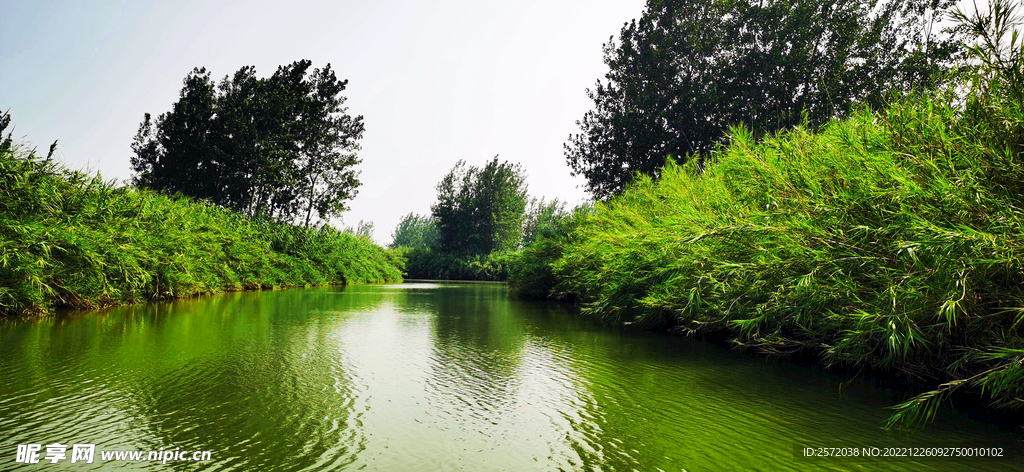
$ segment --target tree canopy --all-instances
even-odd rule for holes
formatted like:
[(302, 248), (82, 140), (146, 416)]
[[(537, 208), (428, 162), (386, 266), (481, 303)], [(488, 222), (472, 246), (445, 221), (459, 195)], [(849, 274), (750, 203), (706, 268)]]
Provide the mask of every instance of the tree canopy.
[(566, 218), (570, 217), (572, 211), (567, 211), (565, 202), (555, 198), (547, 203), (543, 197), (539, 200), (533, 197), (530, 201), (524, 216), (522, 247), (528, 247), (542, 237), (550, 237), (556, 233)]
[(131, 160), (135, 185), (169, 193), (179, 193), (199, 198), (255, 216), (268, 216), (279, 220), (300, 221), (308, 226), (313, 216), (323, 219), (338, 215), (346, 209), (346, 201), (354, 197), (360, 184), (355, 166), (361, 162), (356, 155), (364, 129), (362, 116), (348, 116), (343, 95), (348, 80), (339, 80), (330, 65), (312, 70), (310, 60), (301, 60), (279, 68), (271, 77), (258, 78), (253, 66), (245, 66), (216, 85), (205, 68), (197, 68), (186, 76), (178, 100), (169, 111), (153, 119), (147, 112), (132, 145), (134, 155)]
[(948, 64), (955, 48), (953, 37), (933, 31), (940, 12), (954, 3), (947, 0), (649, 0), (641, 18), (623, 26), (617, 43), (613, 38), (603, 47), (609, 71), (587, 94), (596, 104), (578, 123), (581, 132), (570, 136), (564, 152), (574, 175), (584, 175), (588, 192), (601, 199), (622, 190), (637, 172), (657, 177), (668, 155), (680, 162), (715, 149), (730, 126), (742, 124), (760, 134), (806, 123), (812, 127), (844, 115), (854, 106), (881, 107), (887, 92), (928, 87)]
[(524, 213), (527, 203), (527, 190), (524, 173), (520, 165), (507, 162), (499, 162), (497, 156), (481, 168), (469, 166), (461, 159), (437, 186), (437, 201), (432, 207), (432, 216), (436, 222), (438, 234), (437, 247), (441, 252), (459, 254), (488, 254), (492, 252), (515, 249), (521, 240)]
[(390, 248), (404, 247), (428, 249), (436, 246), (438, 241), (438, 234), (436, 222), (432, 216), (424, 216), (413, 213), (409, 213), (402, 218), (392, 234), (392, 241)]

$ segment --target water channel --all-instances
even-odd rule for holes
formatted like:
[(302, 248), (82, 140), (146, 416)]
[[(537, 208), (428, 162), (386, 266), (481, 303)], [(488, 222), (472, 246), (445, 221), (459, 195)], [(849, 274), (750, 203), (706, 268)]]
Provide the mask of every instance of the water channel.
[[(523, 300), (509, 296), (500, 283), (406, 283), (223, 294), (201, 298), (31, 319), (0, 320), (0, 470), (193, 470), (242, 471), (341, 470), (424, 471), (688, 470), (1015, 470), (1024, 464), (1020, 434), (946, 410), (931, 427), (915, 433), (883, 430), (887, 408), (903, 398), (862, 380), (845, 378), (789, 363), (771, 361), (694, 340), (615, 329), (580, 316), (571, 305)], [(891, 458), (807, 459), (796, 453), (804, 447), (998, 447), (1011, 458)], [(96, 444), (94, 463), (64, 461), (24, 464), (15, 461), (18, 444)], [(161, 450), (210, 451), (210, 461), (103, 461), (102, 450)]]

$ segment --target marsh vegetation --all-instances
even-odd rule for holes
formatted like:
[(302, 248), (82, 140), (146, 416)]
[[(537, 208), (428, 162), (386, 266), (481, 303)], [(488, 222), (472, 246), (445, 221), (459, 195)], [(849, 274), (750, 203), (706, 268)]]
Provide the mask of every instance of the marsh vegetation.
[(960, 389), (978, 393), (993, 407), (1019, 411), (1024, 402), (1024, 209), (1024, 46), (1011, 28), (1015, 10), (997, 2), (988, 13), (960, 19), (977, 38), (964, 47), (973, 60), (933, 89), (894, 96), (882, 110), (861, 107), (849, 117), (815, 128), (806, 124), (759, 138), (744, 126), (732, 127), (725, 146), (683, 165), (669, 161), (656, 178), (638, 173), (625, 191), (566, 221), (565, 230), (540, 240), (513, 259), (510, 286), (521, 293), (581, 300), (584, 313), (617, 323), (729, 338), (735, 345), (774, 355), (811, 354), (823, 364), (861, 368), (934, 386), (898, 406), (889, 425), (912, 426), (931, 419), (941, 402)]
[[(370, 240), (324, 226), (307, 228), (265, 218), (250, 218), (241, 213), (180, 195), (173, 196), (104, 181), (101, 177), (64, 169), (49, 159), (17, 146), (8, 136), (0, 150), (0, 314), (43, 313), (62, 307), (85, 308), (150, 300), (187, 297), (218, 291), (401, 280), (400, 260)], [(0, 124), (10, 123), (6, 114)]]

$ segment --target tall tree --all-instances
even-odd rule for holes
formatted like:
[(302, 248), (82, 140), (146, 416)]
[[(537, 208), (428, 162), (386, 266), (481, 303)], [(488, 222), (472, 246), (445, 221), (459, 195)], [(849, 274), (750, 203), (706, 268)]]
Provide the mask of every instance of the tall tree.
[(216, 86), (205, 69), (196, 69), (186, 77), (182, 91), (172, 110), (154, 119), (147, 113), (132, 146), (135, 184), (170, 193), (179, 192), (244, 212), (251, 216), (265, 216), (310, 224), (314, 216), (322, 220), (338, 215), (346, 209), (346, 201), (354, 197), (360, 183), (354, 167), (360, 162), (356, 153), (365, 128), (361, 117), (348, 115), (343, 94), (348, 81), (338, 79), (329, 64), (321, 69), (311, 69), (311, 61), (303, 60), (279, 68), (271, 77), (258, 78), (254, 66), (243, 67)]
[(436, 246), (438, 239), (438, 234), (436, 222), (433, 217), (410, 213), (402, 218), (392, 234), (392, 239), (391, 248), (404, 247), (429, 249)]
[(495, 157), (481, 168), (466, 165), (465, 161), (459, 161), (437, 186), (438, 194), (437, 201), (432, 207), (432, 215), (436, 222), (438, 234), (438, 249), (443, 252), (465, 254), (488, 254), (494, 251), (514, 249), (521, 240), (523, 219), (527, 201), (525, 175), (520, 165), (500, 161)]
[(522, 246), (528, 247), (542, 237), (549, 237), (556, 232), (566, 219), (570, 216), (571, 212), (566, 210), (566, 203), (556, 198), (546, 203), (544, 198), (539, 199), (530, 199), (524, 218)]
[(303, 111), (299, 140), (302, 150), (297, 168), (302, 190), (299, 200), (305, 207), (305, 222), (307, 226), (314, 211), (322, 219), (329, 215), (337, 214), (347, 209), (345, 202), (354, 197), (359, 184), (357, 172), (352, 169), (360, 162), (356, 153), (359, 148), (358, 142), (365, 129), (361, 117), (353, 117), (345, 113), (346, 109), (343, 105), (346, 99), (341, 94), (348, 81), (338, 81), (329, 64), (325, 68), (316, 70), (310, 77), (307, 107)]
[(216, 103), (215, 86), (205, 68), (196, 68), (185, 77), (178, 101), (173, 104), (171, 111), (160, 115), (154, 123), (150, 114), (146, 114), (132, 145), (135, 154), (130, 161), (135, 173), (134, 182), (138, 185), (161, 190), (170, 193), (181, 193), (201, 198), (212, 198), (216, 192), (216, 181), (208, 178), (219, 173), (215, 168), (217, 161), (213, 157), (215, 147), (214, 120)]
[(584, 175), (588, 192), (601, 199), (622, 190), (637, 172), (657, 177), (668, 155), (679, 161), (715, 149), (729, 126), (743, 124), (760, 133), (791, 127), (805, 119), (812, 127), (841, 116), (856, 105), (881, 106), (887, 91), (928, 87), (953, 54), (953, 38), (933, 33), (937, 13), (954, 3), (950, 0), (649, 0), (641, 18), (623, 26), (618, 42), (611, 40), (603, 47), (609, 72), (588, 94), (596, 106), (579, 121), (580, 133), (570, 136), (564, 152), (574, 175)]

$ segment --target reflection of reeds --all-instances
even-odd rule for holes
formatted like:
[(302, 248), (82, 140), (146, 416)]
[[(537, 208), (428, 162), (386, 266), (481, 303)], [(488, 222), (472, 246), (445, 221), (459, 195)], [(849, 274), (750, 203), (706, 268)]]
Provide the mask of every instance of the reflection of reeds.
[(548, 259), (563, 293), (576, 294), (585, 302), (585, 312), (618, 322), (730, 334), (738, 344), (771, 353), (818, 352), (824, 362), (870, 367), (939, 383), (938, 387), (898, 406), (889, 425), (907, 426), (931, 420), (940, 402), (961, 385), (982, 391), (994, 406), (1020, 408), (1024, 403), (1024, 144), (1024, 46), (1014, 42), (998, 55), (985, 45), (1010, 43), (986, 37), (1013, 16), (1002, 4), (993, 16), (967, 21), (984, 39), (972, 51), (980, 67), (966, 79), (954, 79), (947, 90), (897, 100), (883, 112), (863, 111), (814, 133), (799, 128), (757, 142), (743, 129), (731, 130), (731, 144), (713, 156), (703, 173), (692, 158), (687, 166), (668, 165), (657, 183), (643, 177), (622, 195), (598, 206), (559, 247), (534, 254)]
[[(329, 228), (307, 229), (277, 222), (249, 220), (240, 215), (195, 200), (113, 185), (97, 176), (69, 171), (0, 139), (0, 245), (0, 314), (49, 311), (52, 307), (86, 307), (151, 299), (186, 297), (213, 291), (268, 287), (400, 280), (397, 259), (370, 241)], [(9, 116), (4, 114), (0, 123), (9, 123)]]

